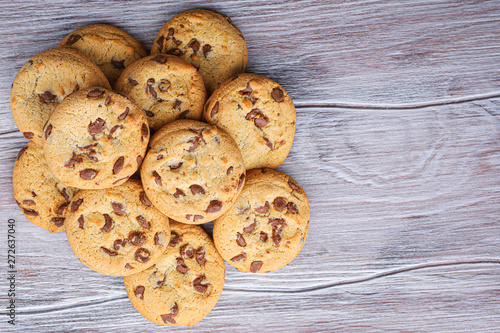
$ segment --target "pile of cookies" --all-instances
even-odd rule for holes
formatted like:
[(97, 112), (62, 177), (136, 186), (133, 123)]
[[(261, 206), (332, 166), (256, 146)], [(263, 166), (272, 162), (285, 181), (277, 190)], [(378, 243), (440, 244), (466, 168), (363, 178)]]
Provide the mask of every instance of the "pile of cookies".
[[(241, 32), (228, 18), (207, 10), (193, 10), (178, 14), (167, 22), (158, 33), (149, 56), (139, 43), (121, 29), (100, 23), (76, 30), (63, 39), (57, 48), (42, 52), (31, 59), (21, 68), (14, 81), (11, 96), (11, 109), (16, 124), (29, 142), (19, 153), (13, 171), (14, 197), (27, 219), (50, 232), (66, 232), (69, 243), (78, 258), (88, 267), (102, 274), (124, 277), (125, 288), (134, 307), (150, 321), (164, 325), (194, 325), (206, 316), (217, 303), (224, 285), (225, 261), (242, 272), (262, 273), (277, 270), (292, 261), (302, 248), (308, 232), (309, 206), (306, 194), (292, 177), (274, 170), (285, 160), (292, 146), (296, 123), (295, 106), (285, 89), (269, 78), (244, 72), (248, 61), (246, 42)], [(199, 224), (214, 221), (213, 240)]]

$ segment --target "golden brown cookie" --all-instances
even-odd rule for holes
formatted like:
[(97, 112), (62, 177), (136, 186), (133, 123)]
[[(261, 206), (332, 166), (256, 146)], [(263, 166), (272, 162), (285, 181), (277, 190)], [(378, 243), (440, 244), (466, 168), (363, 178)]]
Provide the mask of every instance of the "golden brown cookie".
[(60, 232), (65, 231), (65, 224), (66, 208), (78, 189), (67, 186), (57, 179), (50, 171), (44, 156), (42, 147), (31, 141), (21, 149), (16, 160), (13, 171), (13, 183), (14, 197), (27, 219), (34, 224), (51, 232)]
[(96, 63), (106, 76), (112, 86), (125, 68), (137, 60), (148, 55), (141, 44), (127, 33), (116, 27), (105, 24), (96, 24), (83, 27), (72, 32), (62, 40), (58, 47), (69, 48), (79, 50), (87, 55)]
[(132, 304), (144, 317), (153, 322), (162, 325), (184, 325), (193, 326), (209, 314), (217, 302), (221, 294), (225, 279), (225, 272), (224, 261), (217, 252), (211, 240), (202, 227), (172, 222), (171, 227), (172, 236), (168, 248), (156, 263), (148, 269), (139, 273), (123, 277), (128, 296)]
[(105, 88), (111, 88), (104, 74), (86, 55), (76, 50), (68, 49), (50, 49), (36, 55), (23, 65), (14, 80), (10, 97), (11, 110), (15, 123), (26, 139), (35, 141), (39, 145), (43, 144), (42, 136), (43, 128), (54, 109), (67, 96), (75, 91), (95, 86), (101, 86)]
[(77, 257), (88, 267), (102, 274), (116, 276), (125, 276), (139, 272), (154, 264), (165, 250), (170, 239), (169, 219), (156, 209), (148, 199), (139, 181), (131, 179), (122, 185), (107, 189), (97, 190), (80, 190), (69, 205), (66, 220), (66, 231), (69, 243)]
[(235, 75), (245, 71), (248, 60), (248, 54), (246, 42), (240, 30), (230, 20), (214, 12), (206, 10), (190, 10), (177, 15), (165, 23), (156, 37), (151, 50), (152, 55), (163, 53), (175, 55), (180, 57), (197, 68), (203, 78), (208, 94), (212, 93), (218, 85)]
[(149, 138), (149, 130), (146, 118), (141, 109), (127, 97), (115, 92), (101, 88), (91, 88), (78, 91), (65, 99), (53, 112), (44, 129), (44, 151), (50, 169), (58, 179), (62, 180), (65, 184), (82, 189), (100, 189), (122, 184), (137, 170), (144, 157)]
[(141, 167), (141, 176), (145, 190), (148, 196), (158, 209), (171, 218), (184, 223), (197, 224), (209, 222), (223, 214), (233, 203), (241, 190), (245, 177), (245, 172), (242, 157), (234, 140), (224, 131), (212, 125), (192, 120), (177, 120), (162, 127), (151, 139), (150, 148)]
[(306, 239), (309, 225), (310, 213), (307, 195), (294, 179), (283, 173), (269, 169), (256, 169), (248, 171), (246, 183), (240, 195), (234, 205), (222, 216), (214, 222), (213, 236), (217, 250), (227, 262), (242, 272), (260, 273), (273, 271), (283, 267), (292, 261), (299, 253)]
[(147, 117), (151, 129), (156, 131), (166, 124), (177, 119), (188, 119), (201, 120), (206, 96), (203, 80), (201, 76), (194, 67), (177, 57), (169, 55), (160, 54), (146, 57), (137, 61), (125, 69), (115, 84), (115, 90), (123, 92), (132, 98), (136, 104), (142, 108)]
[(228, 132), (238, 144), (244, 159), (246, 170), (266, 167), (275, 169), (285, 160), (292, 146), (296, 125), (296, 114), (294, 105), (290, 97), (283, 87), (270, 79), (256, 74), (244, 73), (227, 81), (220, 86), (216, 90), (207, 101), (205, 106), (204, 117), (208, 123), (214, 124)]

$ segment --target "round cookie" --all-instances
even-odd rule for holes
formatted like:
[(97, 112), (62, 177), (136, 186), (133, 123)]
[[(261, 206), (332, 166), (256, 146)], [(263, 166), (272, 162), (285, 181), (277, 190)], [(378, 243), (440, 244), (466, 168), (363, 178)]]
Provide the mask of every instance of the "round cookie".
[(307, 195), (296, 181), (287, 175), (270, 169), (256, 169), (248, 171), (246, 183), (240, 195), (234, 205), (222, 216), (214, 222), (213, 236), (217, 250), (228, 263), (243, 272), (263, 273), (273, 271), (283, 267), (292, 261), (299, 253), (306, 239), (309, 225), (310, 212)]
[(81, 190), (72, 200), (67, 210), (66, 225), (66, 231), (69, 243), (77, 257), (88, 267), (102, 274), (116, 276), (124, 276), (139, 272), (149, 267), (155, 263), (166, 249), (170, 239), (169, 219), (156, 209), (148, 199), (139, 181), (131, 179), (122, 185), (108, 189), (96, 190)]
[(214, 12), (206, 10), (190, 10), (177, 15), (164, 24), (155, 39), (151, 51), (152, 55), (163, 53), (172, 54), (180, 57), (197, 68), (203, 78), (208, 94), (212, 93), (218, 85), (235, 75), (245, 71), (248, 60), (248, 54), (246, 42), (240, 30), (230, 20)]
[(122, 30), (114, 26), (103, 24), (95, 24), (75, 30), (62, 40), (58, 47), (70, 48), (78, 50), (86, 54), (96, 63), (106, 76), (111, 84), (113, 85), (124, 69), (133, 62), (148, 55), (139, 42)]
[(127, 97), (115, 92), (101, 88), (93, 88), (81, 90), (67, 97), (54, 111), (44, 128), (44, 151), (50, 169), (58, 179), (62, 180), (65, 184), (82, 189), (100, 189), (122, 184), (136, 171), (141, 163), (147, 147), (149, 136), (149, 130), (146, 118), (141, 109)]
[(151, 129), (156, 131), (166, 124), (177, 119), (190, 119), (201, 120), (206, 96), (205, 87), (201, 76), (194, 67), (177, 57), (169, 55), (160, 54), (146, 57), (137, 61), (125, 69), (122, 74), (116, 82), (115, 89), (124, 93), (131, 97), (137, 105), (141, 107), (146, 115)]
[(245, 172), (242, 157), (234, 140), (224, 131), (215, 126), (192, 120), (177, 120), (164, 126), (152, 137), (149, 150), (141, 168), (141, 176), (146, 193), (156, 207), (166, 215), (175, 220), (190, 224), (200, 224), (209, 222), (223, 214), (233, 203), (241, 190), (245, 177)]
[(42, 146), (36, 144), (31, 140), (26, 146), (21, 149), (16, 160), (13, 171), (13, 185), (14, 197), (19, 206), (28, 220), (34, 224), (47, 230), (52, 233), (65, 231), (65, 223), (66, 208), (78, 189), (67, 186), (58, 180), (50, 171), (44, 156)]
[(228, 132), (238, 144), (244, 159), (246, 170), (266, 167), (274, 169), (282, 164), (291, 149), (296, 127), (296, 114), (294, 105), (288, 93), (277, 83), (268, 78), (256, 74), (244, 73), (227, 81), (217, 88), (205, 104), (204, 118), (209, 123), (214, 124)]
[(221, 294), (225, 280), (225, 268), (223, 260), (216, 250), (212, 241), (202, 227), (198, 226), (172, 222), (171, 227), (172, 236), (168, 248), (160, 258), (155, 265), (139, 273), (124, 277), (124, 282), (128, 296), (133, 306), (147, 319), (157, 324), (166, 325), (184, 325), (193, 326), (207, 316), (216, 304)]
[(67, 96), (75, 91), (95, 86), (101, 86), (109, 89), (111, 88), (104, 74), (86, 55), (76, 50), (68, 49), (50, 49), (36, 55), (23, 65), (17, 74), (13, 82), (10, 100), (12, 115), (17, 126), (26, 139), (35, 141), (39, 145), (43, 145), (43, 128), (54, 109)]

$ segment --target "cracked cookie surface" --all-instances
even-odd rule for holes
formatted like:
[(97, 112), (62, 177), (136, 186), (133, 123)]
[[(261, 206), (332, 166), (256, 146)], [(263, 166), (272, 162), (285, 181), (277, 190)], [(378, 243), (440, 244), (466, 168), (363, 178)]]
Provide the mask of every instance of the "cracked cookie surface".
[(223, 259), (217, 252), (211, 239), (201, 226), (187, 225), (173, 221), (170, 226), (172, 235), (167, 249), (156, 263), (151, 267), (139, 273), (124, 277), (124, 282), (128, 296), (133, 306), (145, 317), (152, 322), (163, 325), (184, 325), (193, 326), (207, 316), (216, 304), (221, 294), (225, 279), (225, 268)]
[(44, 156), (42, 147), (31, 141), (20, 150), (13, 171), (13, 189), (15, 199), (27, 219), (34, 224), (47, 230), (52, 233), (65, 231), (65, 223), (66, 209), (74, 195), (78, 192), (78, 189), (67, 186), (56, 178), (50, 171)]
[(202, 119), (203, 108), (206, 98), (206, 92), (202, 77), (193, 66), (175, 56), (160, 54), (146, 57), (137, 61), (125, 69), (115, 85), (115, 89), (124, 93), (131, 97), (138, 106), (144, 111), (151, 129), (156, 131), (169, 122), (179, 119), (191, 119), (198, 120)]
[(102, 274), (116, 276), (125, 276), (139, 272), (149, 267), (155, 263), (166, 249), (170, 239), (169, 219), (154, 207), (143, 190), (140, 181), (131, 179), (122, 185), (108, 189), (96, 190), (82, 190), (74, 197), (67, 209), (66, 230), (68, 240), (75, 254), (88, 267)]
[(217, 13), (206, 10), (190, 10), (177, 15), (165, 23), (156, 37), (151, 50), (152, 55), (163, 53), (175, 55), (180, 57), (197, 68), (203, 78), (208, 94), (212, 93), (216, 87), (229, 78), (245, 71), (248, 60), (248, 54), (246, 42), (240, 30), (230, 20)]
[(270, 79), (256, 74), (243, 73), (220, 85), (205, 103), (204, 118), (209, 123), (214, 124), (228, 132), (237, 143), (241, 151), (247, 170), (265, 167), (275, 169), (285, 160), (292, 146), (296, 125), (296, 114), (294, 105), (290, 97), (283, 87)]
[(69, 48), (79, 50), (91, 58), (99, 67), (106, 76), (112, 86), (124, 69), (135, 61), (147, 55), (142, 45), (126, 32), (114, 26), (103, 24), (95, 24), (89, 26), (83, 27), (72, 32), (62, 40), (58, 47)]
[(100, 189), (123, 184), (138, 168), (144, 157), (149, 138), (149, 130), (146, 118), (141, 109), (127, 97), (115, 92), (97, 87), (77, 91), (64, 100), (54, 111), (44, 128), (44, 152), (50, 169), (58, 179), (62, 180), (65, 184), (82, 189)]
[(306, 239), (309, 226), (310, 211), (307, 195), (294, 179), (283, 173), (270, 169), (256, 169), (248, 171), (246, 183), (240, 195), (233, 206), (222, 216), (214, 221), (213, 235), (216, 248), (226, 262), (243, 272), (263, 273), (273, 271), (283, 267), (292, 261), (299, 253)]
[(95, 86), (101, 86), (105, 88), (110, 88), (108, 81), (103, 73), (91, 59), (79, 51), (71, 49), (61, 49), (57, 48), (44, 51), (36, 55), (23, 65), (17, 74), (14, 80), (10, 97), (10, 106), (15, 123), (26, 139), (35, 141), (38, 145), (43, 145), (43, 128), (55, 108), (66, 97), (75, 91)]
[(245, 180), (245, 171), (241, 154), (234, 140), (224, 131), (212, 125), (192, 120), (177, 120), (164, 126), (151, 138), (150, 147), (141, 169), (141, 177), (146, 192), (153, 203), (165, 214), (175, 220), (190, 224), (202, 224), (213, 220), (225, 212), (233, 203), (240, 192)]

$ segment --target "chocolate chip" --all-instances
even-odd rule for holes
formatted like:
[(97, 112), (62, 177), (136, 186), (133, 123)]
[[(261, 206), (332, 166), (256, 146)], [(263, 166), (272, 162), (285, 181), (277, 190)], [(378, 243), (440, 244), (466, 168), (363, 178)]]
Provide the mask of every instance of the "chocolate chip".
[(190, 152), (196, 149), (199, 145), (199, 143), (201, 139), (202, 138), (198, 136), (193, 138), (192, 137), (189, 141), (188, 139), (188, 143), (192, 143), (192, 145), (186, 150), (189, 152)]
[(54, 101), (57, 97), (57, 96), (53, 94), (48, 90), (46, 90), (39, 96), (43, 99), (44, 103), (50, 103)]
[(28, 140), (30, 140), (34, 137), (34, 133), (32, 132), (23, 132), (23, 136)]
[(153, 86), (151, 85), (146, 86), (148, 87), (148, 91), (152, 96), (156, 98), (157, 96), (157, 94)]
[(97, 134), (103, 131), (106, 123), (103, 119), (99, 118), (92, 122), (90, 123), (88, 127), (90, 133), (93, 134)]
[(167, 54), (178, 56), (184, 55), (183, 54), (183, 53), (180, 49), (176, 48), (172, 49), (171, 49), (167, 51)]
[(190, 258), (193, 258), (194, 254), (195, 256), (195, 252), (193, 248), (193, 247), (188, 244), (184, 244), (180, 249), (180, 253), (182, 257), (183, 256)]
[(125, 177), (121, 178), (113, 182), (113, 185), (115, 185), (123, 181), (123, 180), (127, 180), (130, 178), (128, 177)]
[(275, 89), (274, 87), (271, 93), (271, 97), (278, 103), (283, 102), (284, 99), (284, 95), (283, 90), (277, 87)]
[(264, 139), (266, 143), (266, 146), (270, 148), (271, 149), (273, 149), (273, 145), (269, 139), (265, 138)]
[(162, 314), (161, 317), (164, 323), (167, 323), (176, 324), (176, 323), (175, 319), (174, 319), (172, 314)]
[(18, 154), (17, 158), (18, 160), (27, 149), (27, 146), (24, 147), (20, 150)]
[(176, 191), (173, 195), (175, 198), (179, 198), (181, 196), (185, 196), (185, 194), (181, 189), (177, 188), (176, 187)]
[(155, 61), (161, 64), (164, 64), (167, 60), (167, 56), (162, 54), (159, 54), (154, 57), (150, 59), (152, 60), (149, 61)]
[(198, 222), (204, 219), (205, 218), (201, 215), (194, 215), (193, 221), (196, 222)]
[(210, 113), (210, 117), (213, 118), (216, 113), (218, 113), (219, 107), (219, 101), (217, 101), (213, 107)]
[(167, 92), (171, 85), (170, 81), (163, 79), (162, 79), (158, 85), (158, 90), (159, 88), (160, 92)]
[(238, 214), (243, 214), (247, 212), (247, 211), (252, 207), (249, 206), (245, 207), (239, 210)]
[(281, 236), (278, 234), (274, 234), (275, 233), (273, 229), (273, 235), (272, 238), (274, 243), (276, 247), (279, 247), (280, 245), (281, 240)]
[(114, 222), (112, 218), (107, 214), (103, 214), (105, 220), (105, 224), (104, 225), (100, 230), (104, 231), (105, 232), (109, 232), (113, 227), (113, 222)]
[(170, 243), (169, 241), (169, 246), (174, 247), (180, 242), (182, 241), (182, 239), (179, 234), (174, 231), (172, 231), (171, 234)]
[(246, 87), (238, 92), (243, 95), (247, 95), (247, 96), (251, 94), (253, 91), (253, 89), (251, 87), (249, 82), (247, 82)]
[(203, 247), (201, 247), (196, 250), (196, 261), (202, 266), (204, 266), (207, 261), (205, 258), (205, 252)]
[(177, 316), (179, 312), (177, 303), (175, 302), (171, 309), (171, 315), (173, 316)]
[(162, 186), (161, 177), (158, 173), (157, 171), (153, 171), (153, 173), (152, 173), (155, 179), (155, 183), (159, 186)]
[(277, 197), (273, 202), (275, 209), (281, 212), (285, 211), (287, 208), (287, 200), (282, 197)]
[(177, 39), (174, 37), (172, 37), (173, 42), (177, 45), (183, 44), (182, 43), (182, 41)]
[(258, 109), (253, 109), (245, 115), (245, 118), (246, 120), (253, 119), (259, 114), (260, 114), (260, 110)]
[(33, 216), (37, 216), (40, 214), (36, 211), (31, 209), (23, 209), (23, 211), (25, 215)]
[(140, 166), (142, 163), (143, 157), (140, 155), (138, 155), (136, 159), (138, 167), (140, 167)]
[(51, 219), (51, 223), (55, 224), (58, 227), (62, 227), (64, 224), (65, 218), (61, 217), (54, 217)]
[(109, 137), (112, 137), (115, 131), (119, 129), (122, 129), (123, 127), (123, 125), (117, 125), (113, 126), (109, 132)]
[(82, 198), (76, 200), (71, 203), (71, 209), (74, 213), (74, 211), (78, 210), (78, 209), (83, 202), (85, 200)]
[(141, 203), (147, 206), (151, 206), (152, 204), (144, 191), (141, 191), (141, 192), (139, 196)]
[(246, 242), (243, 236), (239, 233), (237, 233), (237, 235), (236, 242), (237, 242), (239, 246), (244, 247), (246, 246)]
[(266, 233), (262, 231), (260, 233), (260, 237), (259, 237), (261, 241), (265, 243), (266, 242), (267, 242), (268, 237), (267, 233)]
[(264, 127), (269, 123), (269, 119), (266, 117), (262, 115), (259, 115), (261, 116), (255, 118), (254, 121), (255, 125), (259, 127), (259, 128), (263, 128)]
[(163, 154), (159, 154), (158, 156), (157, 154), (157, 160), (161, 160), (164, 156)]
[(127, 242), (126, 238), (125, 240), (118, 239), (113, 242), (113, 247), (115, 250), (119, 250), (119, 249), (124, 247), (127, 243)]
[(202, 281), (206, 278), (203, 274), (202, 276), (200, 276), (193, 281), (193, 286), (196, 291), (200, 293), (205, 293), (207, 289), (210, 284), (209, 283), (203, 284), (200, 282)]
[(129, 83), (134, 86), (138, 84), (138, 81), (129, 77), (128, 80)]
[(204, 57), (206, 58), (209, 52), (211, 52), (212, 48), (211, 45), (207, 44), (206, 43), (203, 47), (203, 49), (202, 49)]
[(145, 287), (143, 286), (137, 286), (139, 287), (135, 288), (134, 293), (136, 297), (142, 300), (144, 299), (144, 295)]
[(116, 202), (112, 202), (111, 204), (114, 211), (117, 215), (122, 216), (126, 215), (127, 214), (123, 209), (123, 204)]
[(235, 256), (229, 260), (233, 261), (232, 262), (243, 260), (243, 261), (245, 260), (247, 256), (245, 252), (241, 252), (239, 255)]
[(113, 174), (117, 174), (122, 170), (124, 163), (124, 158), (125, 157), (121, 156), (116, 161), (113, 167)]
[(72, 34), (72, 36), (71, 34), (67, 40), (66, 44), (68, 45), (72, 45), (78, 41), (78, 40), (82, 39), (82, 36), (78, 34)]
[(162, 36), (160, 36), (157, 41), (158, 46), (160, 53), (163, 49), (163, 47), (164, 37)]
[(98, 88), (96, 88), (91, 90), (87, 93), (87, 97), (98, 97), (104, 94), (105, 91)]
[(190, 270), (189, 269), (185, 264), (183, 259), (181, 258), (177, 258), (177, 263), (176, 270), (182, 273), (183, 274), (188, 273), (186, 272)]
[(199, 48), (200, 48), (200, 44), (196, 39), (192, 39), (187, 46), (192, 48), (193, 52), (194, 53), (198, 52)]
[(243, 229), (244, 232), (246, 233), (250, 233), (254, 230), (256, 226), (256, 222), (253, 222), (253, 223)]
[(143, 140), (148, 137), (149, 132), (149, 128), (148, 127), (144, 122), (141, 128), (141, 141), (145, 141)]
[(268, 201), (266, 201), (264, 206), (256, 207), (255, 209), (256, 213), (261, 214), (266, 214), (268, 212), (269, 208), (269, 206), (270, 206)]
[(92, 169), (86, 169), (80, 172), (80, 178), (84, 179), (85, 180), (90, 180), (94, 179), (97, 174), (98, 174), (98, 170)]
[[(58, 207), (56, 211), (57, 215), (63, 215), (66, 208), (69, 204), (70, 203), (66, 202), (64, 203), (63, 203)], [(24, 204), (24, 201), (23, 202)]]
[(63, 188), (61, 193), (67, 202), (71, 201), (70, 200), (70, 198), (67, 192), (66, 188)]
[(109, 105), (109, 104), (111, 100), (111, 96), (107, 96), (104, 102), (105, 107), (106, 106)]
[(234, 169), (233, 166), (230, 166), (227, 170), (227, 175), (231, 174), (232, 173)]
[(128, 263), (126, 263), (125, 267), (124, 265), (125, 269), (131, 270), (129, 269), (133, 269), (133, 267)]
[(135, 259), (140, 262), (142, 263), (146, 263), (150, 258), (150, 253), (147, 249), (141, 248), (139, 248), (135, 253)]
[(178, 99), (177, 98), (174, 102), (173, 107), (175, 109), (181, 110), (181, 107), (182, 101), (181, 101)]
[(119, 254), (115, 251), (110, 250), (106, 248), (103, 246), (101, 246), (101, 248), (103, 251), (104, 252), (110, 256), (115, 256)]
[(31, 191), (32, 197), (36, 197), (38, 195), (33, 191)]
[(154, 113), (153, 112), (149, 110), (146, 110), (144, 111), (147, 116), (149, 117), (153, 117), (154, 115)]
[(67, 167), (73, 167), (76, 161), (77, 157), (76, 153), (74, 152), (73, 151), (72, 156), (68, 162), (63, 166)]
[(131, 244), (136, 246), (140, 246), (144, 244), (146, 239), (145, 234), (141, 232), (136, 231), (129, 234), (128, 239)]
[(252, 273), (257, 273), (260, 269), (263, 263), (262, 261), (253, 261), (251, 264), (250, 269)]
[(52, 129), (53, 128), (51, 124), (49, 124), (45, 131), (45, 138), (46, 140), (51, 133)]
[(238, 190), (240, 189), (243, 184), (246, 177), (246, 176), (244, 173), (240, 175), (238, 182)]
[(285, 220), (282, 218), (271, 218), (270, 217), (269, 222), (274, 230), (276, 230), (279, 232), (281, 232), (286, 225)]
[(298, 207), (295, 203), (291, 202), (288, 202), (287, 207), (288, 211), (293, 214), (295, 214), (299, 213)]
[[(35, 205), (36, 204), (34, 200), (28, 199), (24, 200), (23, 199), (23, 204), (31, 205)], [(62, 204), (67, 206), (67, 203)], [(60, 214), (58, 213), (58, 215), (62, 215)]]
[(294, 181), (289, 180), (288, 179), (288, 184), (292, 189), (293, 190), (297, 190), (301, 187), (293, 182)]
[(113, 66), (117, 69), (123, 70), (124, 69), (125, 69), (124, 61), (126, 60), (112, 60), (110, 61)]
[(140, 226), (146, 229), (150, 229), (150, 224), (143, 215), (139, 215), (135, 217), (137, 221)]
[(222, 207), (222, 202), (221, 202), (217, 200), (212, 200), (207, 208), (206, 212), (209, 213), (216, 213), (220, 211)]
[(190, 110), (186, 110), (184, 111), (179, 115), (178, 119), (187, 119), (187, 114), (188, 114)]
[(195, 185), (191, 185), (190, 188), (193, 195), (199, 194), (204, 196), (205, 192), (202, 186), (194, 184)]
[(118, 116), (118, 120), (124, 120), (128, 114), (129, 112), (129, 107), (126, 107), (125, 111)]
[(183, 162), (178, 162), (180, 163), (170, 165), (170, 167), (169, 165), (170, 169), (174, 170), (180, 168), (182, 166)]
[(83, 215), (80, 215), (80, 216), (77, 221), (78, 221), (79, 225), (79, 228), (83, 229), (84, 225), (84, 219)]

